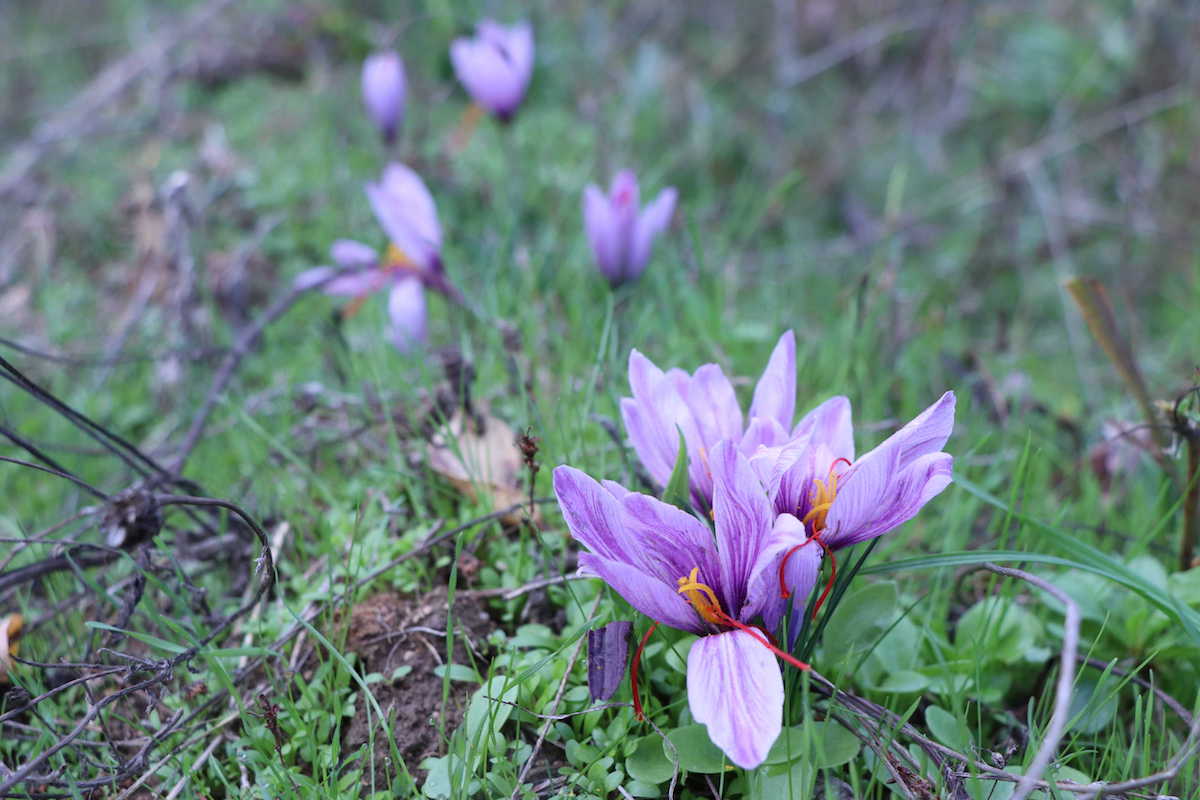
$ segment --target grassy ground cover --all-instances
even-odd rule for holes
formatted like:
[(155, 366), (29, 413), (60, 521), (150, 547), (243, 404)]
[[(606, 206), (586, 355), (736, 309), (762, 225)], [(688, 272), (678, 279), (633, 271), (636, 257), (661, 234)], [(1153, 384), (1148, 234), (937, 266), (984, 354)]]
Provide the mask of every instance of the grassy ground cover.
[[(8, 380), (0, 394), (0, 455), (75, 476), (77, 482), (16, 462), (0, 464), (0, 618), (22, 621), (0, 652), (0, 795), (23, 797), (941, 797), (1002, 800), (1024, 790), (989, 769), (1023, 775), (1054, 728), (1061, 647), (1079, 633), (1064, 729), (1034, 796), (1083, 797), (1166, 770), (1116, 797), (1200, 797), (1200, 571), (1186, 549), (1198, 455), (1197, 101), (1196, 9), (1174, 2), (684, 4), (272, 2), (245, 4), (58, 1), (0, 6), (0, 151), (0, 350)], [(627, 681), (606, 704), (589, 699), (586, 631), (612, 620), (634, 620), (634, 644), (649, 624), (599, 580), (575, 578), (577, 551), (551, 498), (550, 470), (561, 463), (644, 490), (618, 411), (631, 347), (665, 367), (719, 363), (746, 402), (777, 337), (796, 332), (799, 411), (842, 393), (854, 403), (858, 451), (870, 449), (949, 388), (956, 392), (955, 483), (905, 526), (839, 560), (839, 582), (804, 654), (819, 675), (789, 672), (784, 735), (761, 768), (732, 768), (691, 717), (684, 689), (690, 635), (659, 627), (640, 658), (647, 721), (636, 720)], [(287, 299), (295, 275), (324, 263), (337, 237), (387, 246), (362, 189), (392, 159), (411, 165), (431, 188), (445, 233), (444, 265), (467, 299), (461, 306), (429, 293), (429, 343), (400, 353), (386, 336), (386, 299), (372, 296), (355, 315), (317, 291)], [(580, 213), (582, 190), (625, 167), (638, 171), (644, 199), (674, 185), (679, 207), (640, 281), (612, 290), (593, 265)], [(537, 59), (529, 94), (512, 123), (470, 122), (446, 49), (482, 16), (533, 22)], [(402, 52), (409, 79), (406, 117), (395, 145), (382, 146), (358, 96), (361, 59), (382, 45)], [(126, 82), (88, 107), (84, 87), (123, 58)], [(515, 444), (519, 433), (537, 440), (532, 470)], [(983, 566), (1016, 567), (1046, 586)], [(181, 23), (196, 28), (155, 49)]]

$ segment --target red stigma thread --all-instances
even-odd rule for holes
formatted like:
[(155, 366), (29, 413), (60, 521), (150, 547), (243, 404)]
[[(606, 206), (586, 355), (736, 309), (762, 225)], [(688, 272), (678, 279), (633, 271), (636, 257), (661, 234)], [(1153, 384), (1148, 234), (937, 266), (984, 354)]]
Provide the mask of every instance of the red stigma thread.
[(805, 671), (811, 669), (810, 665), (797, 659), (790, 654), (773, 645), (756, 627), (744, 624), (721, 612), (724, 623), (748, 634), (783, 660), (798, 669)]
[(818, 533), (801, 543), (791, 548), (784, 556), (780, 563), (778, 571), (781, 598), (786, 599), (790, 598), (792, 594), (786, 583), (784, 572), (788, 559), (798, 550), (812, 542), (817, 542), (829, 557), (831, 569), (829, 577), (822, 593), (815, 604), (813, 611), (813, 619), (815, 619), (821, 607), (830, 593), (836, 580), (836, 559), (833, 551), (824, 542)]
[(651, 635), (659, 625), (655, 621), (647, 630), (643, 636), (633, 658), (630, 675), (630, 680), (635, 717), (639, 721), (644, 721), (645, 717), (640, 699), (638, 679), (640, 660), (644, 649)]

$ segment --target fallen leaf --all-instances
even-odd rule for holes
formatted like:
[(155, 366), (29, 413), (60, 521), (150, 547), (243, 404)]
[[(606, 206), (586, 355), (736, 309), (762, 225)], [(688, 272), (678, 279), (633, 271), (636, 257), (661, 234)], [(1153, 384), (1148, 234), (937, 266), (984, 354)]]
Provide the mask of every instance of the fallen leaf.
[[(476, 500), (490, 496), (493, 509), (503, 509), (528, 500), (528, 489), (525, 483), (526, 472), (517, 443), (517, 435), (508, 424), (486, 412), (469, 415), (460, 409), (432, 436), (428, 462), (433, 470), (446, 478), (466, 495)], [(529, 509), (522, 508), (501, 518), (508, 524), (519, 524)], [(533, 517), (535, 525), (540, 518), (535, 508)]]

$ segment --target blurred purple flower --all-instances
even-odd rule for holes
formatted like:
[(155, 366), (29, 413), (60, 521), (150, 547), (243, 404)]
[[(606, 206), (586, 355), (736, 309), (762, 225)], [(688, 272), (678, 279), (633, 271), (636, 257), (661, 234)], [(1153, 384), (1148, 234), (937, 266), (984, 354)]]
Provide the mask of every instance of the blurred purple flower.
[(653, 480), (665, 487), (671, 476), (679, 450), (679, 433), (683, 434), (687, 446), (689, 482), (694, 502), (706, 509), (712, 501), (712, 479), (709, 462), (710, 451), (723, 438), (734, 442), (745, 456), (754, 453), (759, 446), (775, 446), (787, 443), (795, 406), (795, 340), (792, 330), (781, 335), (754, 392), (747, 425), (731, 383), (717, 364), (704, 364), (691, 375), (678, 368), (662, 371), (636, 349), (629, 354), (629, 380), (633, 396), (621, 399), (621, 411), (632, 445)]
[(844, 397), (834, 397), (814, 409), (798, 424), (789, 441), (781, 445), (760, 447), (749, 459), (779, 513), (791, 513), (806, 526), (806, 533), (833, 550), (881, 536), (914, 516), (926, 503), (952, 483), (952, 457), (942, 450), (953, 429), (956, 397), (948, 390), (933, 404), (874, 449), (855, 460), (850, 402)]
[(783, 557), (795, 551), (792, 569), (799, 582), (790, 587), (803, 596), (815, 585), (821, 549), (804, 546), (803, 524), (790, 515), (777, 515), (750, 464), (734, 442), (721, 441), (711, 451), (714, 530), (690, 514), (647, 495), (633, 493), (612, 482), (599, 483), (573, 467), (561, 466), (554, 471), (554, 488), (570, 533), (590, 551), (579, 554), (580, 571), (602, 578), (633, 607), (653, 620), (701, 636), (691, 647), (687, 668), (687, 693), (693, 718), (707, 726), (710, 738), (738, 765), (751, 769), (762, 762), (782, 728), (783, 680), (775, 655), (804, 670), (808, 666), (777, 648), (755, 622), (761, 617), (768, 632), (774, 629), (783, 613), (778, 574)]
[(521, 22), (509, 27), (484, 19), (478, 24), (475, 38), (457, 38), (449, 48), (452, 65), (459, 80), (477, 103), (505, 123), (510, 120), (522, 101), (532, 75), (534, 52), (532, 29), (528, 22)]
[(394, 51), (373, 53), (364, 60), (361, 79), (363, 99), (369, 116), (380, 131), (385, 143), (391, 145), (394, 141), (404, 114), (406, 91), (405, 70), (400, 56)]
[(638, 180), (632, 171), (622, 169), (614, 178), (607, 196), (597, 186), (590, 184), (585, 189), (583, 201), (583, 214), (586, 232), (598, 268), (613, 286), (637, 279), (646, 267), (654, 239), (668, 226), (676, 205), (677, 193), (673, 187), (666, 188), (644, 209), (640, 209)]
[[(337, 240), (331, 247), (330, 254), (337, 267), (322, 266), (305, 271), (296, 278), (296, 285), (302, 288), (324, 283), (320, 289), (328, 295), (355, 297), (346, 313), (354, 313), (366, 296), (389, 286), (388, 311), (392, 326), (391, 338), (399, 349), (407, 350), (427, 337), (425, 287), (435, 289), (454, 301), (461, 301), (461, 294), (445, 275), (440, 256), (442, 233), (433, 199), (424, 183), (414, 171), (398, 162), (387, 165), (378, 183), (367, 183), (365, 190), (376, 217), (391, 242), (382, 258), (375, 249), (354, 240)], [(339, 272), (356, 267), (358, 271), (329, 279)]]

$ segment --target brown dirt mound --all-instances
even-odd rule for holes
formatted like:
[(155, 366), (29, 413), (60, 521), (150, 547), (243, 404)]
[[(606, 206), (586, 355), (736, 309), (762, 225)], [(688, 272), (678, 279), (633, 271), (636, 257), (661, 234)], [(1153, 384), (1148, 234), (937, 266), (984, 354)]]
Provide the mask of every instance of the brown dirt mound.
[[(459, 725), (474, 687), (471, 683), (451, 681), (449, 695), (443, 706), (443, 679), (433, 672), (436, 667), (446, 662), (447, 595), (443, 588), (418, 597), (391, 592), (373, 596), (352, 609), (346, 649), (361, 656), (364, 672), (384, 675), (384, 681), (372, 685), (372, 692), (390, 723), (397, 747), (410, 773), (420, 784), (425, 773), (417, 767), (424, 758), (444, 754), (443, 730), (447, 736)], [(454, 628), (454, 662), (473, 665), (481, 672), (486, 672), (486, 637), (496, 625), (479, 601), (466, 595), (455, 598), (452, 616)], [(359, 704), (357, 713), (345, 730), (342, 751), (346, 757), (370, 741), (366, 702)], [(390, 745), (376, 734), (374, 744), (377, 785), (402, 771), (392, 761)], [(392, 677), (401, 666), (411, 668), (394, 681)], [(378, 735), (380, 725), (372, 713), (371, 725)]]

